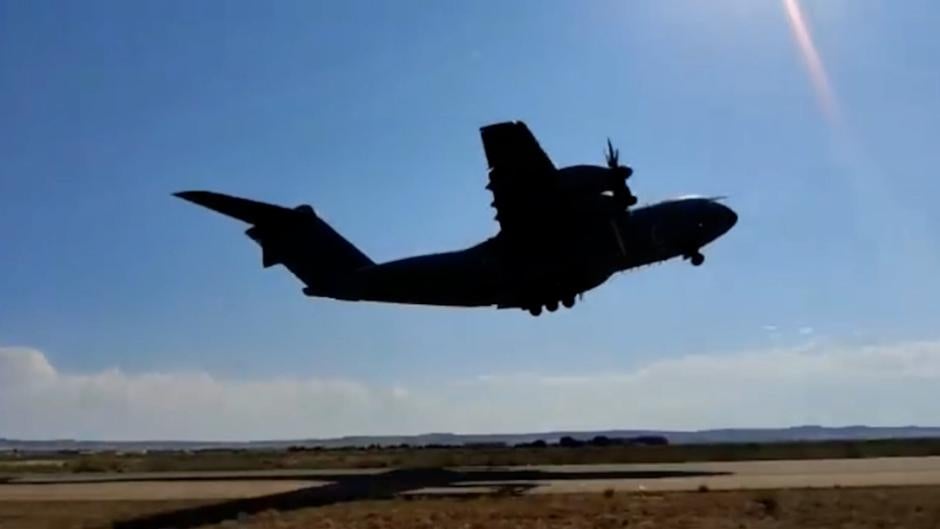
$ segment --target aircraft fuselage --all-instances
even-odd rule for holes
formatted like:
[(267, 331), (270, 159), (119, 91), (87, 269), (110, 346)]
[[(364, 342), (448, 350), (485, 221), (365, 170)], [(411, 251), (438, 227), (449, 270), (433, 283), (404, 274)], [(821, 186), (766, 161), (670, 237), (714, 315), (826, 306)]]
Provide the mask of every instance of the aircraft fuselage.
[(467, 249), (411, 257), (363, 267), (354, 271), (332, 291), (309, 291), (308, 294), (352, 301), (370, 301), (449, 306), (473, 306), (528, 307), (572, 297), (597, 287), (618, 272), (678, 257), (693, 258), (701, 248), (729, 230), (738, 219), (732, 210), (714, 200), (703, 198), (687, 198), (667, 201), (597, 218), (588, 226), (582, 225), (570, 230), (560, 227), (556, 243), (541, 253), (521, 252), (501, 234)]
[(698, 267), (705, 261), (700, 249), (728, 231), (737, 221), (736, 214), (717, 199), (695, 197), (665, 201), (640, 208), (627, 182), (634, 170), (620, 162), (619, 153), (608, 138), (605, 165), (575, 165), (557, 168), (523, 121), (514, 121), (490, 124), (480, 129), (487, 165), (487, 189), (491, 192), (499, 234), (470, 248), (377, 263), (326, 223), (309, 204), (291, 208), (208, 191), (182, 191), (175, 196), (252, 225), (245, 233), (262, 248), (262, 266), (283, 265), (306, 285), (302, 291), (309, 296), (344, 300), (465, 307), (477, 306), (518, 307), (537, 315), (545, 308), (572, 307), (578, 296), (606, 282), (614, 273), (682, 256)]

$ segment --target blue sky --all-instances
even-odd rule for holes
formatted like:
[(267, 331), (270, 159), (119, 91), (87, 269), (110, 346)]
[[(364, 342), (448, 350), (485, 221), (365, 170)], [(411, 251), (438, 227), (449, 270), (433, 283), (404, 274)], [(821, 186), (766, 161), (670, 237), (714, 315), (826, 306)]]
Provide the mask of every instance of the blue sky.
[[(216, 384), (340, 380), (402, 396), (434, 379), (445, 390), (486, 375), (584, 376), (635, 372), (691, 357), (811, 348), (886, 347), (937, 340), (940, 251), (938, 197), (940, 117), (940, 7), (929, 1), (802, 1), (840, 112), (833, 118), (821, 109), (781, 1), (575, 1), (463, 2), (48, 2), (0, 1), (0, 334), (0, 352), (7, 351), (9, 374), (27, 364), (79, 385), (118, 373), (128, 388), (150, 376), (210, 377)], [(289, 205), (312, 203), (335, 227), (376, 260), (467, 246), (496, 232), (477, 127), (506, 119), (525, 119), (557, 165), (601, 162), (604, 139), (611, 136), (635, 171), (633, 190), (646, 202), (688, 193), (725, 194), (741, 217), (736, 229), (705, 252), (709, 260), (698, 270), (677, 261), (618, 276), (571, 310), (536, 319), (521, 311), (469, 310), (344, 303), (304, 298), (298, 282), (283, 269), (261, 270), (259, 249), (242, 234), (243, 226), (170, 197), (178, 189), (211, 189)], [(368, 430), (370, 414), (301, 429), (229, 429), (225, 423), (200, 435), (223, 437), (352, 433)], [(32, 427), (0, 419), (0, 433), (190, 437), (184, 425), (156, 431), (116, 430), (104, 419), (98, 431), (52, 425)], [(382, 424), (385, 431), (461, 427), (416, 413), (410, 422)], [(596, 417), (597, 426), (659, 426), (654, 415)], [(811, 409), (797, 399), (775, 423), (813, 419)], [(545, 425), (578, 424), (578, 411), (555, 414)], [(932, 420), (929, 416), (872, 416), (870, 421)], [(746, 409), (740, 417), (716, 417), (714, 426), (748, 422)], [(506, 423), (473, 423), (475, 429), (513, 429)], [(133, 407), (134, 391), (126, 388), (119, 399)], [(704, 426), (678, 417), (673, 426)], [(819, 420), (841, 421), (836, 411)]]

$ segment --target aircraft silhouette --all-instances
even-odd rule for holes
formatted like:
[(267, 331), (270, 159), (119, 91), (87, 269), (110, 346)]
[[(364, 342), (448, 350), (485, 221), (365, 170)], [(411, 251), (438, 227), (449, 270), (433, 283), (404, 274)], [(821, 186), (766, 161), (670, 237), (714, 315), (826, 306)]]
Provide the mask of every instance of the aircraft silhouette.
[(560, 304), (571, 309), (577, 297), (600, 285), (617, 272), (681, 256), (697, 267), (705, 261), (700, 249), (733, 228), (738, 216), (718, 198), (686, 197), (634, 208), (637, 200), (626, 183), (634, 171), (619, 162), (619, 152), (607, 141), (606, 166), (582, 165), (556, 168), (523, 121), (490, 124), (479, 129), (489, 167), (489, 184), (500, 229), (496, 235), (472, 247), (456, 251), (418, 256), (377, 264), (323, 221), (309, 204), (288, 208), (207, 191), (183, 191), (174, 195), (252, 225), (245, 233), (261, 246), (263, 267), (282, 264), (305, 284), (305, 295), (343, 300), (468, 307), (523, 308), (538, 317), (543, 308), (554, 312)]

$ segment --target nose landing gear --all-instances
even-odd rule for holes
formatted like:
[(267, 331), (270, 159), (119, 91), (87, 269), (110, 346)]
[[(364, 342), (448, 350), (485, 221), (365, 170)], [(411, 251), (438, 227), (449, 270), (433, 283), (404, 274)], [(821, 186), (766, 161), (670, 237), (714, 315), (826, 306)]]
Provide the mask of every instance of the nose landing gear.
[(684, 257), (689, 260), (693, 266), (700, 266), (704, 263), (705, 259), (704, 255), (699, 252), (700, 251), (696, 251)]

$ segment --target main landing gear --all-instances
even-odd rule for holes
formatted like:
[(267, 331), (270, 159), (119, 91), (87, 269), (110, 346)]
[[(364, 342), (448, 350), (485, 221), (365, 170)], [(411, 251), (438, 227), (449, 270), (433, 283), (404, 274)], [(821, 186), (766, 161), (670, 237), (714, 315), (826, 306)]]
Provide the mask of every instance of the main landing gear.
[(552, 300), (542, 304), (530, 306), (527, 309), (532, 316), (538, 316), (542, 314), (543, 308), (548, 310), (550, 312), (555, 312), (559, 307), (559, 302), (564, 308), (571, 309), (576, 303), (575, 295), (565, 295), (559, 300)]

